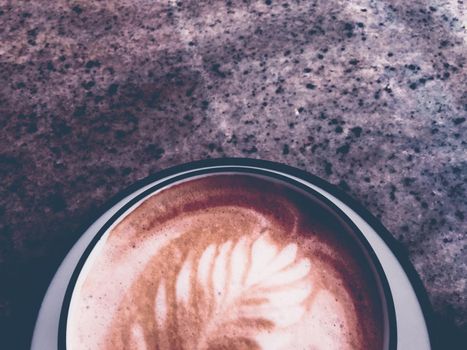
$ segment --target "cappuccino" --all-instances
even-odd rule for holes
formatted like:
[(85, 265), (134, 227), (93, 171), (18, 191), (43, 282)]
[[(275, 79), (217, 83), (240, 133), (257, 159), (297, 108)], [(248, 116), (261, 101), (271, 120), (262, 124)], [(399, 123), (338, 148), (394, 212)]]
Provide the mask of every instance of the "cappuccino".
[(375, 276), (360, 246), (344, 224), (317, 200), (287, 184), (254, 175), (218, 174), (184, 181), (163, 189), (143, 201), (105, 234), (91, 253), (80, 274), (72, 296), (67, 320), (66, 339), (67, 349), (133, 349), (137, 350), (170, 349), (382, 349), (384, 333), (383, 307)]

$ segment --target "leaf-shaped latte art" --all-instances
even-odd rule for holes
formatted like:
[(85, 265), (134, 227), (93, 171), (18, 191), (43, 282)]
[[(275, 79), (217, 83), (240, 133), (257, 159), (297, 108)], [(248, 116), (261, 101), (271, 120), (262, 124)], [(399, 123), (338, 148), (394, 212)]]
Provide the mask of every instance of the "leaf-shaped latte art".
[(178, 270), (172, 289), (165, 277), (158, 282), (154, 306), (158, 345), (159, 349), (205, 349), (216, 348), (243, 349), (247, 348), (256, 349), (261, 348), (258, 337), (262, 339), (261, 344), (269, 337), (273, 340), (279, 338), (276, 332), (298, 322), (305, 312), (304, 300), (310, 295), (312, 287), (309, 276), (310, 262), (307, 258), (297, 259), (297, 244), (279, 247), (266, 233), (253, 240), (245, 236), (237, 241), (228, 241), (219, 245), (211, 244), (198, 256), (189, 253)]

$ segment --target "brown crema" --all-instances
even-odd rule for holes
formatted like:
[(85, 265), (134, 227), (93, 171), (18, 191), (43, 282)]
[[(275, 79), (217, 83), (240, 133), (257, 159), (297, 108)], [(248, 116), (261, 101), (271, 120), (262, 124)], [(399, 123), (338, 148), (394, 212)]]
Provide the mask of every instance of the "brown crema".
[(381, 301), (377, 291), (375, 278), (359, 246), (335, 216), (306, 194), (279, 182), (253, 175), (225, 174), (206, 176), (172, 185), (148, 197), (106, 233), (91, 253), (78, 279), (71, 301), (67, 329), (67, 346), (68, 350), (85, 349), (292, 349), (382, 349), (384, 326)]

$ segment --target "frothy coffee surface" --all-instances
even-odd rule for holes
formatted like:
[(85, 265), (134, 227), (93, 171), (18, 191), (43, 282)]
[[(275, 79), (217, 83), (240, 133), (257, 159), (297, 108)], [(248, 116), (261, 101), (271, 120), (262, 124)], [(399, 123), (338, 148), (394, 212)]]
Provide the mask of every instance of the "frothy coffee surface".
[(310, 199), (287, 186), (249, 175), (213, 175), (171, 186), (147, 199), (103, 236), (83, 268), (71, 301), (67, 330), (67, 349), (134, 349), (138, 350), (161, 349), (340, 349), (381, 349), (383, 334), (381, 304), (374, 287), (375, 281), (359, 249), (337, 221)]

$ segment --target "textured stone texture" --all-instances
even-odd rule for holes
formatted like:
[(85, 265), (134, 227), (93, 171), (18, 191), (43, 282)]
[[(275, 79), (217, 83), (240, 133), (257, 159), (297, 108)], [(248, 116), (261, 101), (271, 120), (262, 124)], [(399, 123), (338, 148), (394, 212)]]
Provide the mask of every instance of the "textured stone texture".
[(203, 158), (229, 156), (253, 157), (277, 161), (304, 169), (340, 186), (374, 213), (406, 249), (427, 290), (436, 313), (436, 323), (444, 332), (445, 341), (459, 342), (467, 330), (467, 226), (466, 222), (467, 134), (466, 14), (464, 1), (297, 1), (163, 1), (145, 0), (95, 1), (14, 1), (0, 0), (0, 338), (4, 349), (26, 349), (41, 298), (57, 266), (99, 206), (133, 182), (168, 166)]

